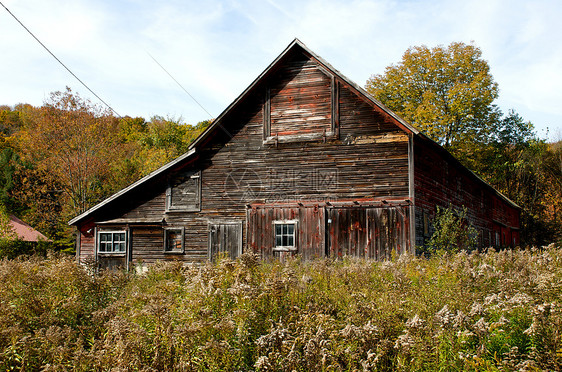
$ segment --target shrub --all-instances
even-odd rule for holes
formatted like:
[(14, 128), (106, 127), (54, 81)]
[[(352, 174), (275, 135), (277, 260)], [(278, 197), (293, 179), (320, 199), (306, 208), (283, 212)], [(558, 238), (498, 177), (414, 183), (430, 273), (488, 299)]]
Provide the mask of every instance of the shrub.
[(428, 251), (433, 252), (457, 252), (461, 250), (469, 250), (475, 248), (477, 241), (477, 231), (467, 220), (467, 209), (463, 205), (463, 208), (457, 211), (452, 208), (442, 208), (437, 206), (436, 216), (433, 221), (435, 230), (427, 246)]

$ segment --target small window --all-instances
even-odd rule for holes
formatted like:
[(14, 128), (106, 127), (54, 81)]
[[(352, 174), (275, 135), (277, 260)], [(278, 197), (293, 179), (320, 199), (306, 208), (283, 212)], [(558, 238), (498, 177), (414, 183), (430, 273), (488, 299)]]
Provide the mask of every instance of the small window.
[(430, 237), (430, 229), (429, 216), (427, 212), (427, 211), (424, 210), (422, 215), (423, 217), (423, 236), (426, 237)]
[(279, 221), (274, 223), (275, 233), (275, 245), (274, 249), (279, 250), (296, 250), (296, 222), (292, 221)]
[(171, 229), (165, 229), (164, 232), (165, 236), (164, 237), (164, 248), (165, 252), (170, 253), (184, 253), (184, 228), (173, 228)]
[(201, 207), (200, 203), (201, 197), (201, 171), (194, 172), (192, 171), (177, 175), (170, 182), (166, 192), (166, 208), (168, 212), (175, 211), (191, 212), (200, 211)]
[(126, 231), (113, 231), (111, 232), (99, 232), (98, 237), (98, 253), (124, 253), (126, 249)]

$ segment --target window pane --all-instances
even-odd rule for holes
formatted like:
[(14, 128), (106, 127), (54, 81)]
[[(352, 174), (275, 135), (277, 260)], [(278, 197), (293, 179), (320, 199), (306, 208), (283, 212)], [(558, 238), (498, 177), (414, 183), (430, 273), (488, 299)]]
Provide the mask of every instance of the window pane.
[(275, 225), (276, 231), (276, 235), (280, 235), (282, 232), (282, 225), (278, 224)]
[(123, 242), (124, 243), (120, 243), (119, 246), (119, 250), (120, 252), (124, 252), (125, 250), (125, 243)]
[(108, 236), (107, 235), (109, 234), (101, 233), (100, 234), (100, 241), (103, 242), (107, 241)]
[(294, 237), (293, 235), (289, 235), (288, 238), (287, 245), (290, 246), (294, 246)]
[(118, 236), (118, 240), (122, 242), (126, 241), (125, 240), (125, 233), (119, 233)]
[(282, 225), (283, 229), (283, 233), (284, 235), (287, 234), (288, 230), (286, 229), (288, 229), (288, 225), (286, 224), (284, 224)]
[(99, 249), (100, 252), (105, 252), (106, 250), (106, 243), (104, 242), (100, 242)]
[(165, 250), (168, 251), (174, 251), (181, 252), (182, 250), (183, 237), (182, 230), (167, 230), (165, 231), (166, 237), (166, 245)]
[(278, 247), (282, 246), (282, 239), (281, 235), (277, 235), (276, 238), (276, 246)]
[(288, 230), (288, 234), (292, 235), (293, 233), (294, 235), (294, 224), (291, 224), (287, 225)]

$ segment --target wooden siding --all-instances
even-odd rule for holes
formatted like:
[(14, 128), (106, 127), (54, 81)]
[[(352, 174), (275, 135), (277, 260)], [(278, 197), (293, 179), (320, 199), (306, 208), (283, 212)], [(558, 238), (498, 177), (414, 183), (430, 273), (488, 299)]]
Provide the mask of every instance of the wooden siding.
[(286, 63), (280, 71), (274, 76), (275, 82), (269, 89), (268, 94), (270, 101), (270, 119), (265, 121), (271, 126), (265, 129), (270, 136), (300, 135), (310, 133), (326, 133), (331, 131), (332, 124), (331, 109), (331, 77), (322, 71), (316, 63), (302, 56)]
[[(267, 205), (252, 208), (248, 210), (248, 248), (266, 258), (297, 254), (306, 259), (311, 259), (326, 256), (337, 257), (350, 256), (377, 259), (390, 258), (392, 250), (399, 254), (410, 251), (409, 235), (409, 207), (350, 207), (298, 206), (292, 207), (280, 205)], [(275, 222), (294, 222), (296, 226), (296, 250), (275, 249)]]
[(94, 257), (95, 253), (94, 236), (92, 233), (87, 233), (79, 232), (80, 236), (79, 240), (80, 246), (80, 260), (83, 260), (89, 257)]
[[(499, 245), (506, 246), (514, 246), (519, 244), (519, 210), (498, 195), (496, 191), (479, 180), (450, 156), (443, 156), (444, 150), (439, 148), (425, 140), (416, 139), (414, 151), (415, 173), (414, 181), (415, 189), (416, 221), (416, 245), (420, 246), (426, 243), (434, 231), (431, 222), (435, 216), (436, 206), (459, 208), (466, 207), (468, 220), (478, 231), (478, 246), (482, 248), (496, 245), (495, 239), (496, 231), (500, 235), (501, 241)], [(424, 226), (430, 223), (429, 232), (426, 226), (424, 233)]]
[(216, 260), (219, 255), (224, 254), (229, 258), (234, 259), (242, 253), (242, 243), (243, 239), (242, 234), (242, 222), (235, 222), (233, 223), (211, 223), (209, 226), (209, 259), (212, 261)]
[(134, 227), (131, 234), (132, 238), (131, 245), (133, 247), (132, 252), (132, 263), (135, 264), (143, 263), (149, 264), (154, 262), (157, 260), (164, 260), (175, 255), (164, 253), (164, 234), (162, 228), (154, 227)]
[[(255, 252), (260, 254), (263, 258), (280, 257), (287, 255), (291, 255), (298, 254), (305, 259), (311, 259), (325, 256), (325, 210), (317, 206), (311, 207), (268, 206), (268, 207), (253, 208), (248, 210), (248, 248)], [(277, 221), (296, 221), (296, 250), (290, 252), (283, 250), (275, 250), (275, 242), (274, 223)]]

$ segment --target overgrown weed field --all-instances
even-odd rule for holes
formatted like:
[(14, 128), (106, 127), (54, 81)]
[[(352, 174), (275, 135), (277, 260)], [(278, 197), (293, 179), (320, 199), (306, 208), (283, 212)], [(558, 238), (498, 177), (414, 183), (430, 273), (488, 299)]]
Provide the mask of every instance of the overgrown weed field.
[(57, 257), (0, 261), (0, 370), (155, 371), (442, 371), (484, 371), (561, 370), (562, 361), (562, 248), (550, 246), (540, 249), (446, 255), (428, 259), (403, 256), (392, 261), (378, 262), (352, 259), (278, 262), (261, 262), (255, 255), (247, 254), (235, 261), (225, 259), (214, 265), (184, 267), (178, 263), (157, 264), (144, 274), (110, 271), (93, 275), (69, 258)]

